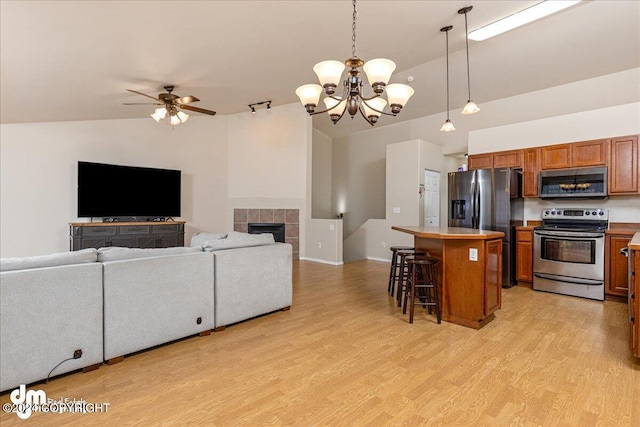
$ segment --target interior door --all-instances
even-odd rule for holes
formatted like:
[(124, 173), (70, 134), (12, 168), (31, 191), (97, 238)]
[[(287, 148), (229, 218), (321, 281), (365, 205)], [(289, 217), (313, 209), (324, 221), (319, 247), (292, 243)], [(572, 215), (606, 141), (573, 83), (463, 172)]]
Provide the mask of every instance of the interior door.
[(424, 205), (424, 226), (440, 226), (440, 221), (439, 217), (440, 209), (440, 172), (425, 170), (424, 173), (424, 191), (423, 195)]

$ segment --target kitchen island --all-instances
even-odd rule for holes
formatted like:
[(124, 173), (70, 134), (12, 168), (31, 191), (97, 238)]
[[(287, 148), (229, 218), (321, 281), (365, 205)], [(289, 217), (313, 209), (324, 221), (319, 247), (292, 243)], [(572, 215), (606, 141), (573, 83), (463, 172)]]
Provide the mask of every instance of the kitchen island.
[(501, 307), (502, 277), (502, 240), (504, 233), (496, 231), (482, 230), (453, 227), (436, 227), (392, 226), (393, 230), (413, 235), (415, 248), (426, 252), (437, 260), (436, 273), (443, 320), (475, 329), (479, 329), (494, 319), (494, 312)]

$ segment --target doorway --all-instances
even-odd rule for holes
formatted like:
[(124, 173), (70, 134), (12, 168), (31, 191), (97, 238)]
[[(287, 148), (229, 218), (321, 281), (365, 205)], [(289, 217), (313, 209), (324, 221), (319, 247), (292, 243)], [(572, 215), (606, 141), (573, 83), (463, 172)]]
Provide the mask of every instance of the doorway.
[(424, 226), (440, 226), (440, 221), (439, 217), (440, 209), (440, 172), (428, 170), (425, 169), (424, 174), (424, 190), (423, 197), (424, 203), (423, 207), (424, 213)]

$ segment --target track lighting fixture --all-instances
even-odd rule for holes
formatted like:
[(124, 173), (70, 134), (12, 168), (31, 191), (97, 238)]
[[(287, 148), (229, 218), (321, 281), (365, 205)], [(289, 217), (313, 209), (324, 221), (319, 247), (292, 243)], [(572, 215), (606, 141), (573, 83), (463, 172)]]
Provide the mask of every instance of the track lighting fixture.
[(470, 84), (470, 78), (469, 55), (468, 30), (467, 15), (473, 8), (473, 6), (469, 6), (458, 10), (458, 14), (464, 14), (465, 20), (465, 32), (466, 52), (467, 72), (468, 94), (468, 100), (461, 112), (461, 114), (473, 114), (481, 110), (471, 99)]
[[(310, 115), (328, 113), (334, 124), (338, 122), (347, 111), (352, 118), (359, 112), (367, 122), (373, 126), (378, 120), (381, 115), (396, 116), (414, 93), (414, 89), (404, 84), (395, 84), (387, 85), (396, 66), (391, 60), (380, 58), (365, 62), (356, 55), (356, 25), (357, 13), (356, 0), (353, 0), (352, 29), (352, 57), (343, 62), (332, 60), (323, 61), (312, 67), (318, 77), (320, 84), (308, 84), (298, 87), (296, 92), (302, 104)], [(373, 93), (370, 97), (364, 95), (364, 82), (360, 75), (361, 66), (366, 75)], [(327, 109), (320, 111), (315, 111), (323, 91), (326, 96), (323, 101)], [(349, 68), (347, 78), (342, 80), (342, 76), (345, 66)], [(344, 89), (341, 94), (335, 94), (341, 81)], [(388, 103), (391, 113), (382, 111)], [(387, 99), (381, 98), (386, 89)]]
[(266, 100), (268, 101), (264, 101), (253, 103), (248, 105), (250, 109), (251, 113), (255, 114), (256, 112), (256, 106), (261, 106), (266, 104), (266, 109), (269, 110), (271, 109), (271, 100)]
[(448, 37), (448, 33), (454, 26), (447, 26), (440, 29), (441, 32), (445, 32), (446, 38), (446, 87), (447, 109), (447, 116), (446, 120), (440, 129), (440, 131), (446, 132), (455, 131), (455, 128), (449, 117), (449, 60)]

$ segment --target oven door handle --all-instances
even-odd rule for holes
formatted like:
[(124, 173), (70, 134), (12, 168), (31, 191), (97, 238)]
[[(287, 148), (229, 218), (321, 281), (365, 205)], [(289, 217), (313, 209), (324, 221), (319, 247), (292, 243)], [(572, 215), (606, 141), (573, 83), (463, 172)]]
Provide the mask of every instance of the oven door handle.
[(550, 274), (542, 273), (534, 273), (534, 276), (544, 279), (562, 282), (567, 283), (583, 285), (602, 285), (604, 281), (600, 280), (596, 280), (583, 278), (575, 278), (571, 277), (554, 275)]
[(572, 238), (576, 240), (580, 240), (582, 238), (604, 238), (604, 233), (596, 233), (580, 232), (576, 233), (566, 232), (553, 231), (541, 230), (534, 230), (535, 234), (544, 236), (563, 237), (567, 237)]

